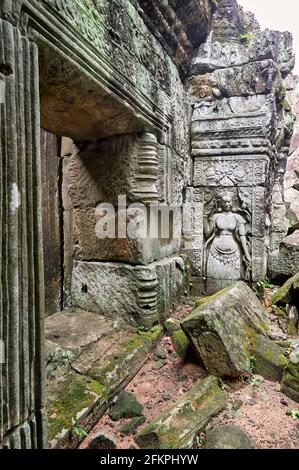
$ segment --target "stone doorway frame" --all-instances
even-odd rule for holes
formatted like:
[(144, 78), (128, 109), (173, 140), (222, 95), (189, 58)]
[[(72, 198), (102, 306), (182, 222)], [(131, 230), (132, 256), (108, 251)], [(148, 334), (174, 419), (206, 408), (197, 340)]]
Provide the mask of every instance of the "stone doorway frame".
[[(32, 2), (19, 0), (12, 5), (5, 3), (0, 22), (0, 54), (2, 66), (1, 87), (4, 91), (0, 106), (1, 138), (0, 152), (4, 155), (1, 178), (5, 184), (0, 209), (4, 228), (1, 232), (1, 242), (5, 249), (1, 269), (2, 278), (6, 281), (6, 288), (1, 291), (1, 332), (5, 345), (5, 364), (1, 364), (1, 392), (0, 444), (4, 448), (47, 448), (47, 422), (45, 413), (44, 342), (44, 289), (41, 208), (40, 131), (39, 78), (38, 55), (41, 44), (54, 48), (60, 47), (61, 52), (72, 57), (73, 62), (84, 66), (102, 88), (116, 100), (124, 105), (144, 126), (144, 130), (150, 130), (167, 138), (172, 119), (148, 97), (134, 88), (112, 65), (108, 67), (106, 59), (100, 57), (86, 41), (81, 43), (72, 31), (66, 27), (65, 20), (46, 2)], [(61, 2), (61, 8), (67, 12), (68, 2)]]

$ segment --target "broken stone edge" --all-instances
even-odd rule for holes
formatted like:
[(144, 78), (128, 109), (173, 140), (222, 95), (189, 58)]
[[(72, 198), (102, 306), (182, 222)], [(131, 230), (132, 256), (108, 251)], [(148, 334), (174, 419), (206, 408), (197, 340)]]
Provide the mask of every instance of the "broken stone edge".
[[(61, 391), (48, 408), (49, 424), (49, 436), (50, 438), (49, 447), (53, 449), (73, 448), (77, 448), (96, 423), (108, 408), (114, 397), (128, 384), (141, 368), (147, 359), (149, 353), (153, 348), (163, 332), (163, 328), (160, 324), (152, 328), (150, 332), (144, 332), (137, 334), (131, 336), (121, 343), (117, 351), (105, 360), (103, 364), (95, 364), (87, 376), (83, 376), (73, 371), (71, 373), (72, 377), (68, 384), (74, 382), (74, 377), (77, 378), (80, 385), (86, 384), (86, 390), (87, 400), (78, 406), (70, 407), (68, 406), (74, 402), (72, 393), (68, 393), (63, 383), (61, 386)], [(65, 414), (60, 412), (59, 416), (55, 417), (55, 406), (61, 410), (62, 401), (66, 406)], [(75, 426), (82, 432), (81, 436), (74, 435), (73, 430)], [(60, 424), (61, 429), (57, 432), (56, 431)]]

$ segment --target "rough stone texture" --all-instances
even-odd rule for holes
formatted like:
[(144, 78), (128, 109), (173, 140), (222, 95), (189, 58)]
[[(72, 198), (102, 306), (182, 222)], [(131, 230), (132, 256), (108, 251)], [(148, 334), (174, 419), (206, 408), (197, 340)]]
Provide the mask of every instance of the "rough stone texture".
[(114, 437), (108, 432), (106, 430), (102, 430), (97, 433), (97, 434), (92, 440), (89, 444), (88, 447), (90, 449), (116, 449), (116, 445)]
[(280, 347), (273, 341), (261, 335), (257, 335), (253, 342), (252, 342), (250, 350), (255, 362), (254, 373), (258, 374), (268, 380), (280, 382), (284, 370), (287, 364), (287, 360), (284, 354), (284, 349)]
[(199, 357), (203, 362), (208, 372), (219, 376), (238, 377), (250, 370), (251, 344), (257, 335), (266, 335), (267, 329), (263, 308), (255, 295), (245, 283), (240, 282), (206, 298), (193, 312), (182, 321), (181, 326), (192, 343)]
[(211, 430), (206, 432), (205, 448), (208, 449), (254, 449), (254, 444), (252, 440), (248, 434), (243, 431), (240, 427), (233, 425), (224, 425)]
[(51, 315), (60, 310), (62, 301), (62, 278), (63, 270), (61, 253), (62, 249), (61, 222), (61, 216), (62, 204), (60, 190), (61, 164), (58, 151), (58, 141), (57, 137), (41, 130), (41, 163), (42, 185), (42, 211), (43, 233), (44, 268), (45, 274), (45, 312), (46, 316)]
[(299, 292), (299, 272), (285, 282), (286, 283), (277, 290), (273, 296), (271, 300), (273, 304), (283, 304), (281, 305), (294, 304), (292, 303), (298, 304), (299, 298), (298, 296)]
[(10, 17), (8, 11), (6, 17), (15, 18), (20, 5), (13, 2), (1, 2), (0, 31), (0, 171), (1, 178), (0, 193), (0, 217), (1, 221), (0, 238), (1, 277), (0, 298), (0, 338), (4, 345), (4, 364), (0, 364), (0, 447), (16, 449), (21, 448), (40, 448), (46, 445), (46, 424), (44, 408), (44, 378), (45, 374), (43, 337), (44, 295), (41, 210), (40, 132), (38, 82), (38, 55), (36, 46), (9, 22), (2, 20), (2, 9), (13, 10)]
[(166, 320), (164, 324), (164, 327), (167, 333), (171, 335), (173, 332), (181, 330), (180, 321), (172, 318), (170, 318)]
[(196, 434), (205, 428), (210, 419), (221, 411), (226, 406), (227, 394), (219, 386), (217, 377), (210, 376), (194, 386), (191, 391), (184, 396), (171, 407), (146, 426), (136, 435), (135, 440), (139, 447), (147, 449), (178, 449), (189, 448), (193, 445), (193, 440)]
[(290, 235), (284, 238), (280, 244), (279, 249), (276, 257), (272, 256), (270, 267), (270, 271), (272, 276), (281, 275), (290, 276), (294, 276), (299, 270), (299, 230), (296, 230)]
[(61, 376), (65, 374), (69, 371), (69, 367), (71, 362), (76, 356), (75, 352), (61, 347), (56, 343), (46, 339), (45, 344), (46, 370), (46, 375), (47, 379), (52, 379), (57, 376)]
[(145, 423), (146, 419), (144, 416), (140, 416), (140, 417), (133, 418), (132, 420), (127, 423), (123, 424), (120, 429), (121, 433), (123, 433), (127, 435), (134, 434), (135, 434), (138, 428)]
[[(119, 261), (134, 264), (147, 264), (155, 260), (169, 256), (179, 251), (181, 243), (180, 211), (177, 211), (175, 231), (159, 238), (159, 232), (154, 233), (154, 216), (158, 227), (158, 212), (151, 208), (151, 233), (148, 228), (150, 213), (137, 206), (127, 207), (133, 203), (139, 203), (156, 205), (159, 197), (157, 186), (158, 165), (157, 148), (157, 139), (153, 134), (148, 134), (123, 136), (102, 140), (97, 144), (93, 143), (80, 153), (72, 155), (64, 169), (64, 192), (67, 196), (66, 201), (67, 209), (70, 203), (72, 207), (73, 233), (73, 245), (72, 250), (75, 254), (75, 258), (79, 260)], [(107, 238), (101, 237), (100, 231), (107, 219), (113, 224), (112, 231), (106, 234)], [(122, 224), (124, 220), (131, 225), (133, 233), (126, 233), (124, 239)], [(122, 195), (126, 196), (125, 207), (117, 209), (118, 199)], [(106, 204), (113, 204), (115, 209), (106, 216), (105, 211)], [(141, 221), (138, 234), (138, 226), (134, 229), (134, 221), (138, 222), (138, 217)], [(166, 216), (162, 216), (163, 223), (166, 224)]]
[(141, 417), (143, 414), (143, 407), (137, 400), (134, 395), (124, 391), (122, 391), (118, 396), (116, 401), (109, 409), (109, 415), (114, 421), (118, 421), (123, 418), (128, 418)]
[(288, 366), (285, 371), (282, 378), (281, 387), (281, 392), (293, 400), (299, 403), (299, 366), (298, 364), (294, 364), (291, 362), (289, 362)]
[(121, 318), (134, 325), (151, 326), (157, 322), (159, 315), (163, 317), (174, 307), (176, 294), (183, 286), (182, 270), (184, 265), (181, 258), (170, 258), (159, 262), (153, 263), (145, 267), (114, 263), (76, 262), (72, 279), (73, 304), (77, 307), (101, 314), (116, 319)]
[(112, 334), (117, 328), (121, 329), (121, 324), (117, 325), (103, 317), (87, 311), (73, 311), (68, 312), (59, 312), (46, 319), (45, 324), (45, 334), (47, 339), (58, 344), (61, 347), (71, 350), (75, 353), (91, 343), (95, 343), (102, 338)]
[(181, 359), (184, 360), (186, 359), (190, 350), (191, 345), (189, 340), (185, 334), (180, 328), (179, 330), (172, 332), (171, 337), (172, 343), (174, 347), (176, 352)]
[[(126, 386), (139, 370), (147, 359), (149, 353), (162, 332), (162, 327), (158, 326), (147, 333), (133, 334), (125, 326), (121, 328), (122, 334), (121, 341), (118, 327), (97, 315), (88, 314), (93, 325), (94, 336), (89, 334), (86, 327), (86, 313), (78, 311), (75, 316), (75, 312), (65, 314), (69, 315), (72, 334), (77, 330), (80, 339), (71, 338), (67, 344), (71, 349), (60, 347), (59, 342), (65, 343), (67, 339), (63, 335), (55, 340), (55, 344), (47, 340), (48, 348), (47, 362), (49, 373), (46, 392), (50, 448), (75, 448), (85, 436), (76, 435), (76, 428), (89, 432), (112, 402), (115, 396)], [(52, 333), (60, 331), (55, 330), (55, 315), (47, 319), (48, 333), (50, 329), (49, 323), (54, 317)], [(101, 336), (99, 331), (105, 322), (109, 324), (110, 332), (107, 327)], [(82, 336), (80, 337), (79, 331), (80, 324), (82, 328)]]
[(194, 160), (193, 183), (195, 189), (191, 195), (193, 210), (193, 231), (194, 249), (191, 259), (195, 273), (207, 279), (203, 287), (208, 293), (212, 293), (240, 279), (258, 281), (266, 276), (267, 270), (268, 246), (273, 253), (286, 233), (286, 209), (283, 199), (283, 175), (293, 124), (293, 86), (291, 72), (294, 65), (291, 34), (266, 30), (262, 32), (252, 14), (245, 13), (234, 0), (221, 0), (212, 21), (212, 31), (205, 42), (195, 51), (191, 63), (189, 76), (185, 83), (192, 103), (191, 134), (192, 156)]
[(287, 162), (286, 172), (284, 176), (284, 199), (287, 209), (287, 217), (289, 225), (289, 229), (293, 230), (299, 228), (299, 157), (299, 87), (298, 89), (299, 83), (296, 79), (297, 96), (296, 109), (296, 121), (293, 135), (290, 148), (290, 153)]

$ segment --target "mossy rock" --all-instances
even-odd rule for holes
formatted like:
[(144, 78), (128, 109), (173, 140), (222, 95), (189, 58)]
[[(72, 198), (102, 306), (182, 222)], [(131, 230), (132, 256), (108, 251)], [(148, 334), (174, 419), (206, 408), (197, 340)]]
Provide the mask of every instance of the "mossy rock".
[(145, 359), (147, 354), (161, 335), (163, 331), (163, 327), (160, 325), (154, 327), (148, 332), (140, 332), (128, 338), (120, 344), (118, 350), (114, 353), (106, 358), (104, 365), (102, 360), (94, 363), (89, 373), (90, 376), (104, 385), (107, 389), (110, 397), (114, 392), (120, 389), (125, 380), (128, 384), (129, 379), (133, 377), (137, 373)]
[(188, 393), (183, 396), (173, 405), (145, 427), (136, 435), (135, 440), (140, 448), (151, 449), (182, 449), (192, 447), (193, 441), (195, 436), (206, 427), (207, 423), (225, 407), (227, 403), (227, 393), (220, 388), (218, 378), (210, 376), (195, 385)]
[[(299, 290), (299, 272), (292, 277), (292, 278), (288, 279), (284, 285), (278, 289), (276, 293), (273, 295), (271, 300), (273, 304), (280, 304), (284, 305), (291, 304), (293, 299), (295, 300), (294, 295), (298, 296)], [(296, 290), (296, 295), (295, 293)]]
[(170, 318), (171, 319), (166, 320), (164, 324), (164, 327), (167, 333), (171, 335), (172, 333), (181, 329), (179, 320), (174, 319)]
[(64, 382), (55, 382), (48, 384), (47, 391), (47, 399), (48, 429), (49, 441), (53, 440), (61, 431), (70, 429), (79, 418), (80, 414), (85, 413), (89, 408), (92, 409), (95, 402), (100, 400), (105, 404), (105, 390), (103, 386), (96, 381), (87, 377), (72, 372), (65, 376)]
[(290, 360), (286, 369), (283, 374), (281, 385), (281, 392), (293, 400), (299, 403), (299, 364), (293, 364)]
[(227, 424), (227, 425), (220, 426), (207, 432), (206, 435), (205, 448), (208, 449), (254, 449), (254, 444), (250, 436), (246, 433), (238, 426), (232, 425)]
[(124, 434), (129, 435), (134, 434), (139, 427), (145, 423), (146, 419), (144, 416), (140, 416), (142, 417), (136, 417), (127, 423), (123, 424), (120, 429), (120, 432)]
[(128, 418), (141, 417), (143, 414), (143, 406), (139, 403), (134, 395), (128, 392), (122, 391), (119, 395), (117, 400), (115, 404), (109, 408), (109, 415), (112, 420), (117, 421), (123, 418)]
[(251, 353), (255, 360), (255, 368), (254, 373), (260, 375), (268, 380), (280, 382), (284, 370), (287, 365), (288, 361), (284, 354), (285, 350), (279, 346), (273, 341), (261, 335), (256, 335), (256, 336), (251, 346)]
[(249, 371), (250, 365), (250, 345), (258, 334), (267, 336), (268, 327), (264, 308), (261, 304), (252, 290), (244, 282), (240, 282), (226, 288), (211, 296), (201, 299), (198, 307), (182, 321), (181, 326), (191, 343), (199, 361), (202, 361), (208, 372), (217, 376), (238, 377)]
[(165, 360), (167, 357), (167, 353), (166, 349), (160, 346), (158, 346), (155, 351), (154, 354), (155, 358), (157, 359), (161, 359)]
[(181, 328), (180, 330), (174, 331), (171, 336), (172, 343), (177, 354), (182, 360), (186, 360), (187, 357), (191, 347), (191, 345), (190, 341), (185, 334)]

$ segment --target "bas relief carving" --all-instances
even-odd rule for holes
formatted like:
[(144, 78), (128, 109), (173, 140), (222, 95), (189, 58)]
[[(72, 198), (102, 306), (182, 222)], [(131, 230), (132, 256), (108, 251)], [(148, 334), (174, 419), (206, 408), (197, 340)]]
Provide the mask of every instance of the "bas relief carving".
[(207, 290), (211, 289), (215, 290), (215, 283), (217, 284), (217, 288), (221, 288), (236, 280), (242, 279), (247, 281), (251, 281), (251, 258), (249, 247), (248, 237), (251, 224), (251, 215), (247, 207), (246, 203), (242, 201), (238, 195), (228, 191), (224, 191), (212, 199), (210, 203), (206, 204), (204, 216), (204, 233), (205, 241), (204, 246), (203, 269), (204, 275), (207, 280)]

